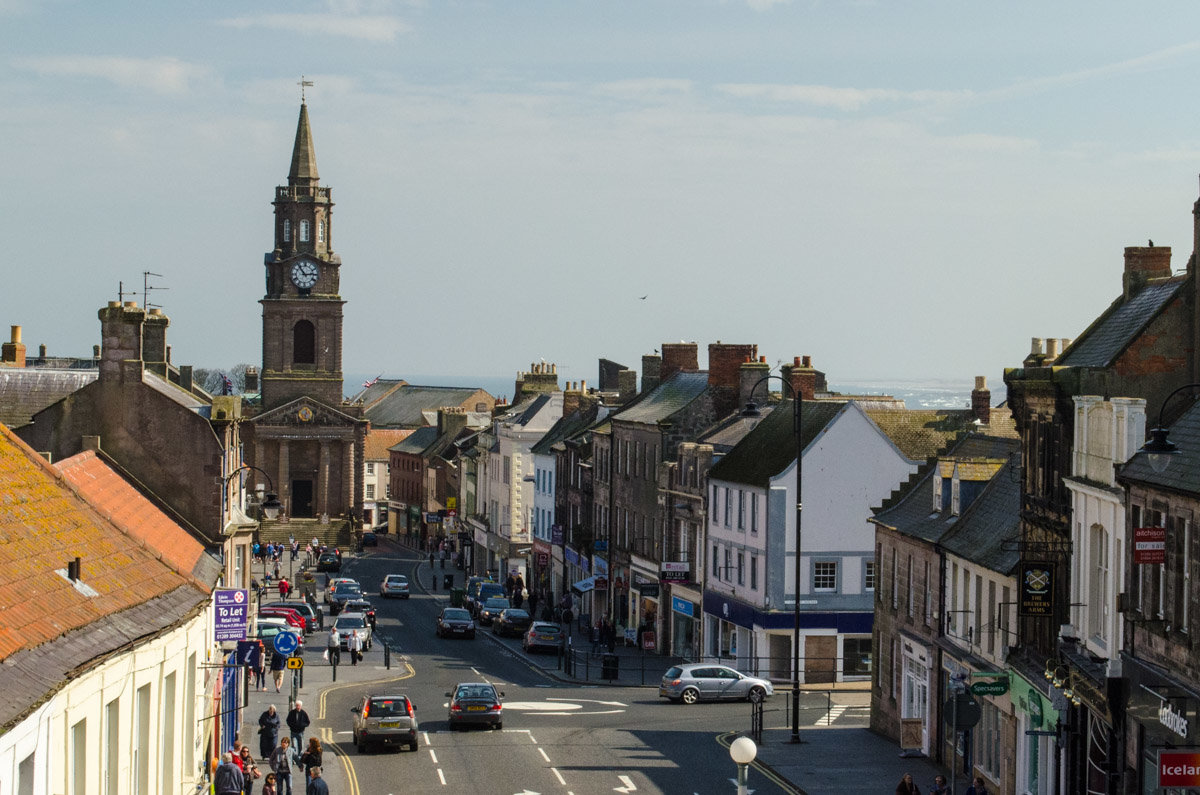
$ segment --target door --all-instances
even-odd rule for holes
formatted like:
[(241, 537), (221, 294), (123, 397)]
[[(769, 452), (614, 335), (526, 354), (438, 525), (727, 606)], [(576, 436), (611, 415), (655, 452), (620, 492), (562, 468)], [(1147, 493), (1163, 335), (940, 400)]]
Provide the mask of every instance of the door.
[(299, 518), (313, 518), (313, 480), (292, 480), (291, 516)]
[(816, 636), (810, 635), (805, 638), (805, 653), (803, 663), (804, 682), (809, 684), (818, 683), (832, 683), (836, 681), (837, 653), (837, 637), (832, 635), (824, 636)]

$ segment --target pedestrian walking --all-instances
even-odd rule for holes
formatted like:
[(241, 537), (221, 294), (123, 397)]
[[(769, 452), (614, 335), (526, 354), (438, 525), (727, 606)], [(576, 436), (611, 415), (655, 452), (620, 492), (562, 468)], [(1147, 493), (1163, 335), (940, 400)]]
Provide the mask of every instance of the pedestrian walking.
[(347, 639), (347, 646), (350, 656), (352, 665), (356, 665), (361, 657), (362, 644), (362, 640), (357, 630), (352, 630)]
[(318, 738), (314, 737), (309, 740), (308, 747), (300, 757), (300, 763), (304, 770), (306, 782), (311, 779), (311, 773), (314, 768), (320, 768), (322, 764), (323, 749)]
[(920, 791), (918, 787), (915, 783), (911, 774), (907, 773), (903, 776), (895, 791), (896, 795), (920, 795)]
[(261, 714), (259, 719), (260, 757), (265, 759), (269, 757), (276, 747), (280, 726), (280, 719), (273, 703)]
[(983, 778), (978, 776), (973, 779), (972, 786), (968, 787), (964, 795), (988, 795), (986, 785)]
[(279, 795), (292, 795), (291, 778), (291, 765), (293, 761), (291, 757), (290, 739), (285, 737), (280, 740), (280, 745), (271, 753), (269, 760), (269, 765), (276, 775), (277, 788)]
[(929, 795), (949, 795), (950, 789), (947, 783), (945, 776), (939, 774), (935, 776), (934, 781), (929, 791)]
[(258, 652), (253, 657), (253, 661), (249, 667), (252, 677), (255, 689), (260, 691), (266, 689), (265, 680), (266, 658), (266, 651), (261, 641), (258, 641)]
[(286, 578), (280, 578), (278, 581), (278, 591), (281, 600), (286, 600), (289, 592), (289, 584)]
[(286, 657), (282, 654), (276, 652), (271, 655), (270, 669), (277, 693), (281, 691), (284, 673), (286, 666)]
[(253, 782), (262, 775), (251, 754), (249, 746), (242, 745), (238, 755), (234, 758), (236, 762), (240, 760), (240, 766), (243, 772), (244, 784), (243, 782), (244, 795), (252, 795), (253, 786)]
[(222, 755), (222, 761), (215, 771), (213, 781), (214, 794), (219, 795), (242, 795), (244, 784), (244, 778), (242, 772), (233, 760), (233, 754), (225, 751)]
[(538, 616), (536, 611), (539, 598), (537, 591), (534, 590), (529, 593), (528, 602), (529, 606), (528, 611), (533, 620), (538, 620)]
[(308, 784), (307, 795), (329, 795), (329, 791), (326, 783), (322, 777), (322, 768), (318, 766), (313, 768), (310, 772), (311, 777)]
[(331, 666), (335, 666), (339, 663), (340, 657), (340, 637), (336, 627), (331, 626), (327, 639), (326, 657)]
[(304, 748), (304, 735), (311, 722), (308, 714), (303, 708), (302, 700), (296, 700), (292, 708), (288, 713), (285, 720), (290, 732), (291, 746), (296, 756), (295, 761), (298, 767), (300, 765), (299, 754)]

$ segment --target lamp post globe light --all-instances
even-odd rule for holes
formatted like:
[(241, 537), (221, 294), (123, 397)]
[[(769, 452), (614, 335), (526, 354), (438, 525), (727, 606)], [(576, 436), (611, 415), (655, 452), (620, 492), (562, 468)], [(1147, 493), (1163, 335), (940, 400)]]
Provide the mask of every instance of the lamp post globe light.
[(737, 789), (738, 795), (748, 795), (748, 767), (756, 757), (757, 747), (752, 738), (741, 736), (732, 742), (729, 749), (731, 758), (737, 766)]
[(1148, 454), (1149, 463), (1154, 471), (1161, 474), (1166, 471), (1173, 457), (1179, 453), (1177, 446), (1167, 438), (1169, 433), (1163, 422), (1164, 418), (1165, 407), (1172, 397), (1184, 391), (1200, 388), (1200, 383), (1192, 383), (1180, 387), (1168, 394), (1160, 407), (1158, 426), (1150, 430), (1150, 439), (1142, 446), (1142, 451)]
[(262, 469), (253, 465), (243, 464), (233, 470), (224, 480), (224, 486), (226, 490), (231, 480), (245, 470), (250, 470), (261, 474), (267, 482), (266, 498), (260, 504), (261, 512), (266, 519), (273, 520), (279, 516), (283, 505), (278, 499), (271, 477)]
[(753, 395), (760, 385), (772, 379), (777, 379), (786, 387), (792, 398), (793, 410), (793, 425), (796, 460), (795, 485), (796, 494), (795, 513), (794, 593), (793, 659), (792, 670), (792, 728), (790, 742), (797, 745), (802, 742), (799, 732), (800, 636), (801, 613), (800, 609), (802, 548), (801, 542), (802, 496), (802, 464), (803, 446), (801, 426), (803, 397), (790, 381), (781, 376), (767, 375), (759, 379), (750, 389), (747, 398), (748, 402), (742, 413), (743, 417), (750, 418), (762, 416), (753, 400)]

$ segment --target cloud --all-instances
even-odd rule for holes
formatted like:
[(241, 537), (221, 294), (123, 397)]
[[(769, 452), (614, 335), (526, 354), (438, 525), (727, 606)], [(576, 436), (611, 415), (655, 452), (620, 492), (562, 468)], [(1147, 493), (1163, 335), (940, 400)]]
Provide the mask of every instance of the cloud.
[(684, 79), (652, 78), (614, 81), (598, 84), (595, 89), (600, 94), (630, 99), (657, 98), (667, 95), (680, 95), (689, 93), (692, 87), (692, 81)]
[(306, 35), (330, 35), (382, 43), (392, 43), (399, 34), (410, 32), (411, 27), (400, 18), (389, 16), (346, 16), (338, 14), (265, 14), (263, 15), (239, 17), (223, 20), (220, 24), (238, 29), (264, 28)]
[(124, 88), (145, 89), (161, 94), (181, 94), (187, 91), (191, 82), (209, 74), (209, 70), (205, 67), (168, 57), (152, 58), (137, 58), (114, 56), (51, 56), (16, 59), (14, 66), (45, 76), (90, 77), (106, 80)]
[(885, 102), (890, 103), (926, 103), (959, 100), (971, 97), (971, 91), (902, 91), (890, 89), (864, 89), (811, 85), (757, 84), (722, 84), (715, 87), (719, 92), (743, 98), (760, 98), (776, 102), (807, 104), (835, 108), (846, 111), (857, 110), (869, 104)]

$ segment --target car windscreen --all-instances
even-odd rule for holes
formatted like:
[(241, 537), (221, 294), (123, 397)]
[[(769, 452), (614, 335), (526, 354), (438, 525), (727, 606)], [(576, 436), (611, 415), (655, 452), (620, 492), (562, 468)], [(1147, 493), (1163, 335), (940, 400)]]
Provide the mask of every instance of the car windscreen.
[(511, 608), (504, 611), (503, 615), (506, 619), (513, 620), (525, 620), (531, 618), (528, 612), (522, 609)]
[(400, 715), (407, 715), (407, 704), (404, 699), (380, 698), (371, 698), (369, 709), (371, 717), (381, 716)]
[(507, 598), (499, 597), (493, 597), (488, 599), (484, 604), (484, 607), (490, 609), (505, 609), (509, 607), (510, 603)]
[(357, 585), (341, 583), (335, 586), (332, 592), (335, 595), (359, 595), (362, 593), (361, 588)]
[(443, 620), (470, 620), (471, 618), (470, 614), (467, 610), (455, 608), (457, 609), (447, 609), (442, 613)]
[(461, 700), (469, 699), (492, 700), (496, 699), (495, 689), (487, 685), (472, 685), (460, 687), (456, 690), (455, 698)]
[(359, 616), (342, 616), (335, 620), (334, 625), (338, 630), (347, 629), (356, 629), (365, 627), (365, 622), (363, 618)]

